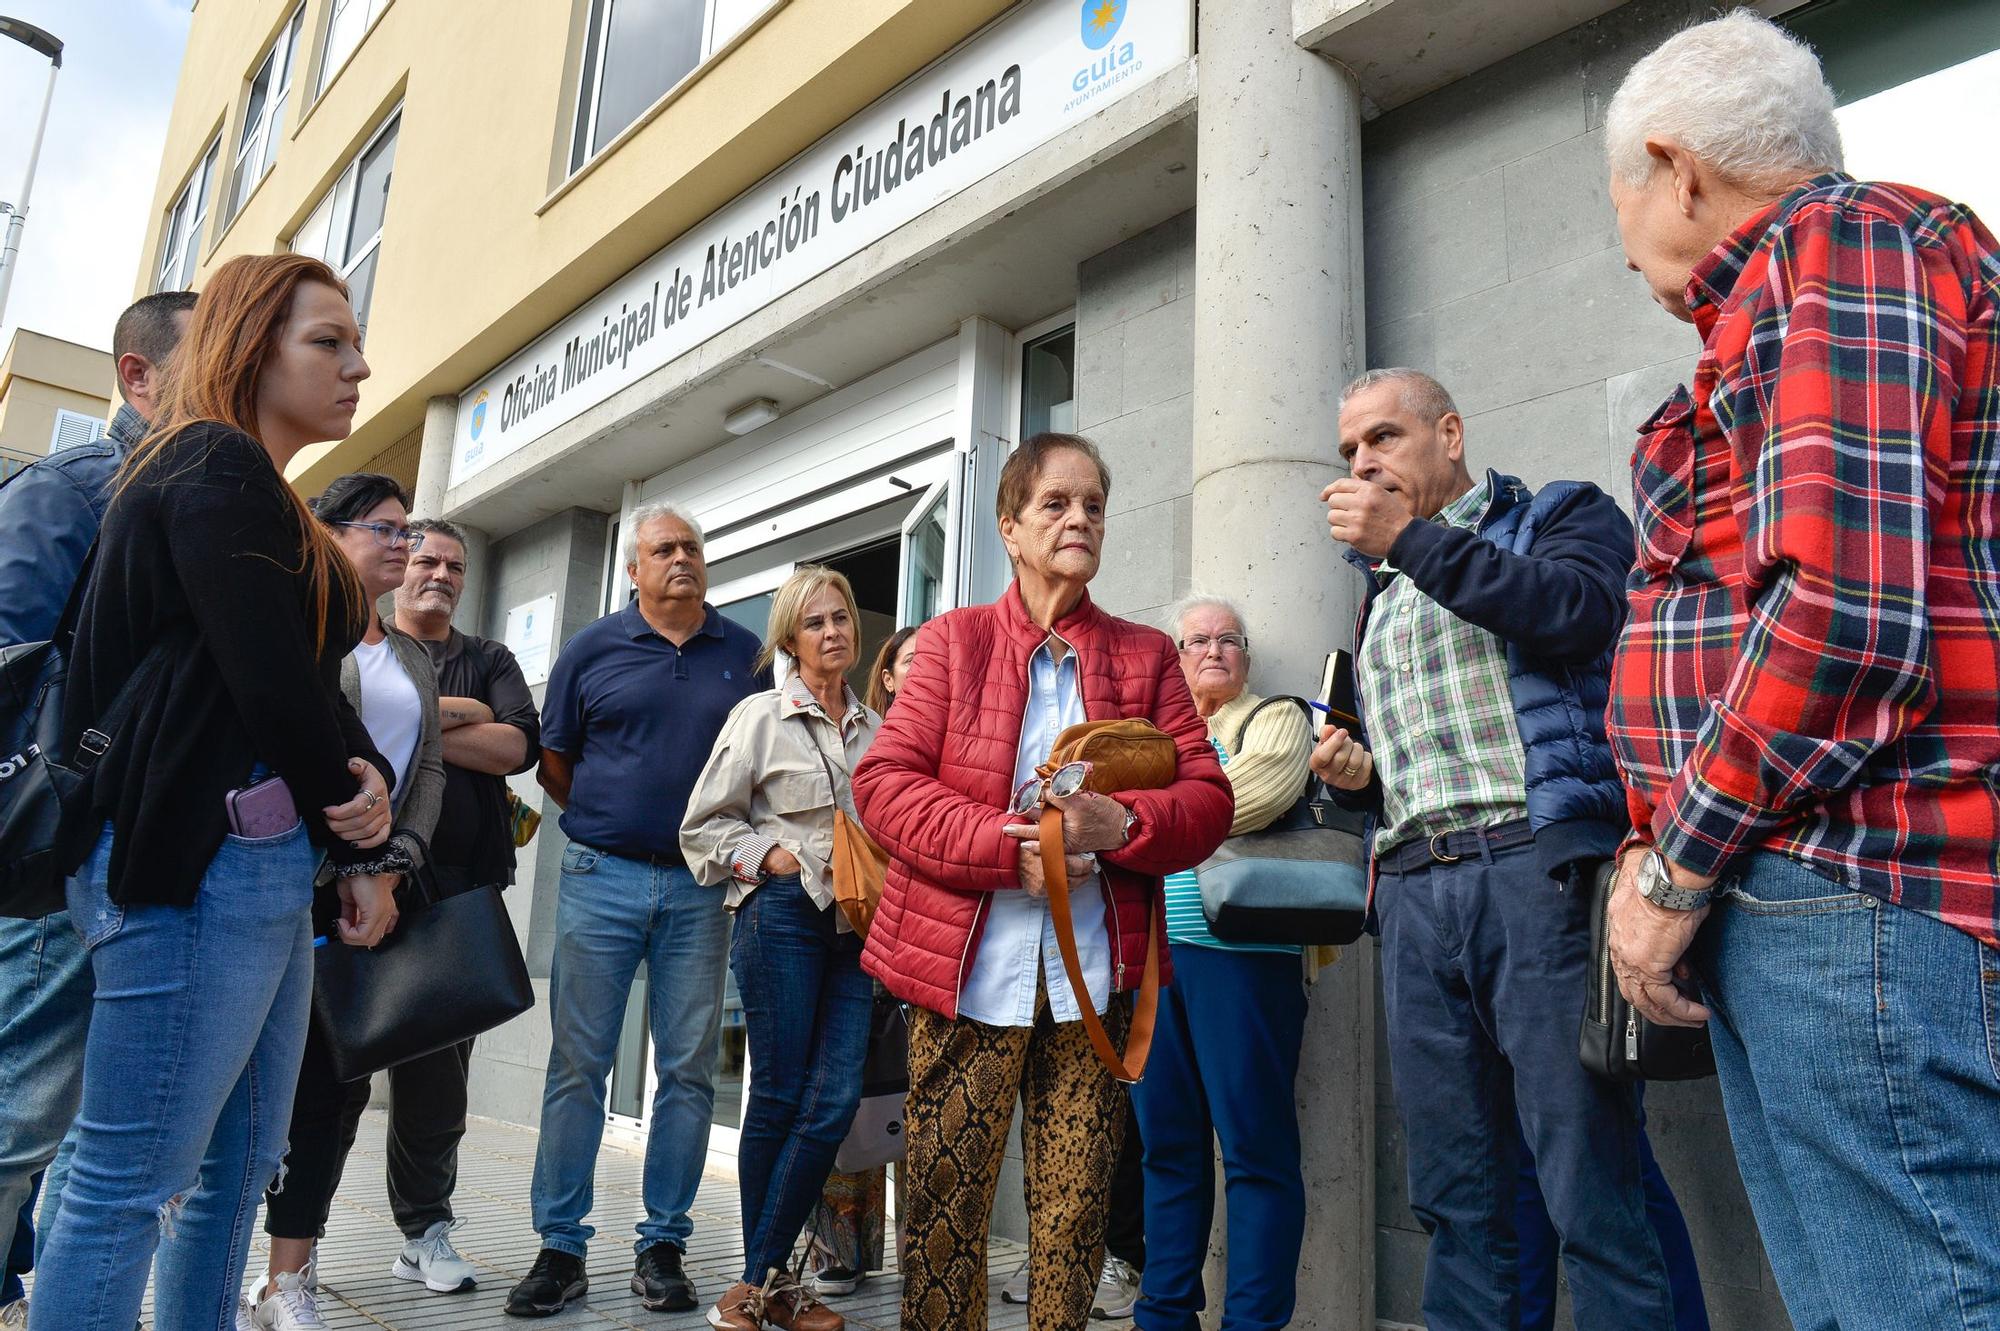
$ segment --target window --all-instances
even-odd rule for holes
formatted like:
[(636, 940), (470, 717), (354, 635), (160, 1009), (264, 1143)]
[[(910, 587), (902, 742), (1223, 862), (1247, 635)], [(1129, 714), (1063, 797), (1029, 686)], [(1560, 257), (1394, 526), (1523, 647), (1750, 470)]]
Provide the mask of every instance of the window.
[(104, 420), (86, 414), (58, 408), (51, 438), (49, 451), (53, 453), (62, 449), (90, 443), (104, 436), (107, 432)]
[(296, 60), (298, 40), (304, 17), (303, 5), (286, 24), (252, 80), (233, 172), (231, 194), (224, 222), (234, 218), (255, 187), (269, 171), (274, 162), (282, 132)]
[(592, 0), (572, 147), (571, 171), (578, 169), (719, 48), (726, 45), (768, 4), (770, 0)]
[(154, 290), (159, 291), (189, 289), (198, 262), (200, 242), (209, 205), (210, 187), (219, 150), (219, 138), (209, 145), (186, 185), (167, 212), (162, 231), (158, 273)]
[(323, 259), (349, 284), (356, 321), (366, 330), (401, 114), (398, 109), (373, 136), (293, 236), (292, 250)]
[(391, 0), (331, 0), (325, 36), (314, 94), (315, 100), (323, 92), (361, 43), (377, 16), (387, 7)]
[(1050, 333), (1023, 345), (1021, 424), (1021, 439), (1046, 431), (1070, 432), (1075, 429), (1074, 376), (1075, 330), (1073, 325)]

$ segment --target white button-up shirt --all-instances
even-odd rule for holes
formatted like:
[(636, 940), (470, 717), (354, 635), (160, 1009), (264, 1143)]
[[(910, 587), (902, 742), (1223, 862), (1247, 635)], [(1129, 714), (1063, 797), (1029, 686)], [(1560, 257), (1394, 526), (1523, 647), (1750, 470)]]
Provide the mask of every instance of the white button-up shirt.
[[(1047, 902), (1022, 890), (993, 891), (978, 952), (961, 988), (958, 1016), (995, 1026), (1022, 1027), (1034, 1025), (1038, 983), (1046, 988), (1052, 1019), (1061, 1022), (1081, 1021), (1081, 1013), (1065, 972)], [(1086, 721), (1074, 648), (1058, 664), (1047, 641), (1030, 657), (1028, 697), (1014, 771), (1014, 788), (1033, 776), (1064, 729)], [(1111, 993), (1111, 965), (1105, 901), (1099, 875), (1072, 881), (1071, 914), (1082, 973), (1096, 1012), (1105, 1013)]]

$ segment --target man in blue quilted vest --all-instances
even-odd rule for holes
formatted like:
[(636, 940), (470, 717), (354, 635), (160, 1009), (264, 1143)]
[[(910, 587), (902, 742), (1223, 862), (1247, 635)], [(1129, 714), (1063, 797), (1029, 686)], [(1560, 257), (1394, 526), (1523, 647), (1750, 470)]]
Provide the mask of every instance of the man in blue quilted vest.
[(1609, 655), (1626, 615), (1624, 586), (1634, 553), (1632, 526), (1610, 497), (1589, 483), (1555, 482), (1536, 495), (1517, 479), (1489, 471), (1477, 482), (1466, 465), (1464, 423), (1444, 387), (1415, 369), (1367, 372), (1342, 392), (1339, 450), (1351, 473), (1324, 490), (1330, 532), (1366, 580), (1356, 639), (1356, 688), (1365, 735), (1329, 727), (1313, 754), (1315, 771), (1371, 814), (1388, 1045), (1407, 1151), (1410, 1206), (1430, 1238), (1423, 1305), (1431, 1331), (1460, 1331), (1520, 1325), (1515, 1207), (1519, 1123), (1563, 1249), (1579, 1331), (1666, 1331), (1675, 1324), (1666, 1263), (1645, 1211), (1639, 1108), (1632, 1087), (1591, 1076), (1578, 1061), (1578, 1031), (1589, 961), (1590, 872), (1618, 846), (1625, 804), (1603, 728)]

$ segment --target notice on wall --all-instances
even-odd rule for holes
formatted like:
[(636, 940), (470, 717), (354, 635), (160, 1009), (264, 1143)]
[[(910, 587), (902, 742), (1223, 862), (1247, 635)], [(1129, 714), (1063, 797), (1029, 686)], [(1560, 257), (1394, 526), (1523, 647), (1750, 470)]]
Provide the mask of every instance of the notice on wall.
[(552, 593), (531, 601), (511, 607), (507, 613), (503, 642), (517, 659), (528, 685), (532, 686), (545, 682), (548, 678), (553, 651), (556, 616), (556, 596)]
[(1192, 0), (1029, 0), (858, 115), (617, 281), (465, 391), (459, 399), (449, 484), (457, 486), (824, 271), (1182, 62), (1192, 53)]

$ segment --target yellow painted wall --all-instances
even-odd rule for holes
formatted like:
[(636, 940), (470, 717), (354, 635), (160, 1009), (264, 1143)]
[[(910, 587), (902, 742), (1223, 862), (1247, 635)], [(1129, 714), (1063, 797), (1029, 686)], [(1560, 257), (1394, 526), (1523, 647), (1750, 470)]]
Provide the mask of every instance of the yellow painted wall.
[(106, 352), (26, 330), (17, 331), (0, 363), (0, 449), (14, 455), (41, 456), (48, 453), (58, 410), (77, 412), (101, 421), (109, 419), (114, 382), (111, 357)]
[(1008, 7), (1008, 0), (788, 0), (684, 85), (666, 106), (562, 188), (575, 100), (575, 65), (589, 0), (394, 0), (316, 106), (309, 103), (328, 0), (306, 0), (305, 42), (275, 166), (226, 230), (221, 221), (249, 78), (294, 7), (293, 0), (201, 0), (196, 7), (158, 180), (137, 292), (151, 289), (164, 213), (219, 128), (223, 144), (196, 288), (214, 265), (235, 254), (279, 251), (386, 113), (401, 100), (403, 113), (370, 320), (370, 367), (354, 438), (293, 470), (307, 488), (385, 451), (422, 424), (425, 398), (458, 390), (614, 279)]

